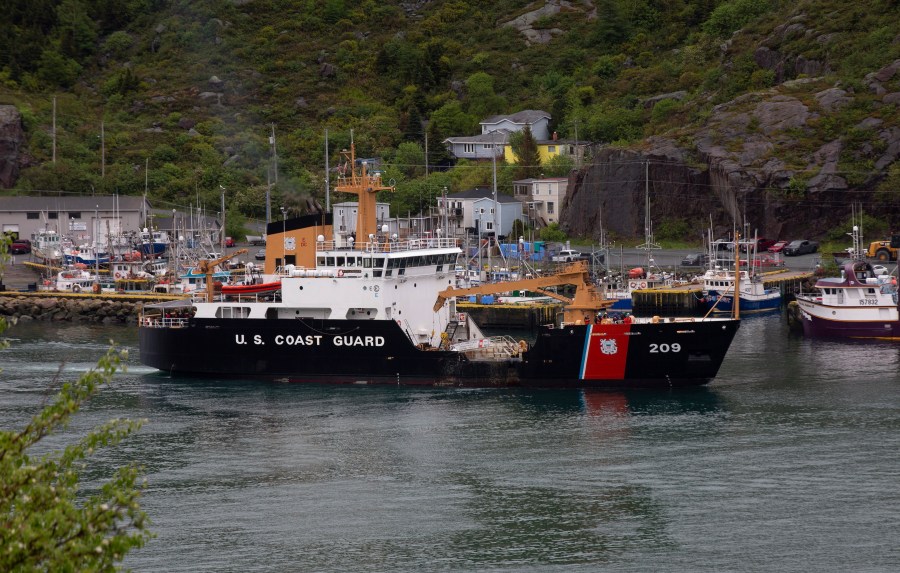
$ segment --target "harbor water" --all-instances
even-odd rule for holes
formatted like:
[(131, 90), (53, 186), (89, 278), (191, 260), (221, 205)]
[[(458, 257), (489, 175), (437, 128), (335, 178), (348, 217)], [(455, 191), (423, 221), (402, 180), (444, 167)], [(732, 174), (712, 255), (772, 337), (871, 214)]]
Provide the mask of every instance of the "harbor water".
[(113, 340), (130, 351), (129, 366), (78, 415), (68, 431), (75, 434), (117, 416), (148, 419), (141, 431), (118, 448), (103, 453), (85, 476), (89, 487), (116, 465), (138, 460), (149, 483), (142, 500), (157, 537), (128, 556), (125, 565), (137, 571), (188, 572), (587, 571), (897, 571), (900, 566), (900, 344), (812, 341), (788, 332), (783, 315), (746, 318), (717, 379), (707, 387), (682, 391), (622, 391), (618, 392), (481, 390), (306, 385), (174, 378), (139, 365), (134, 327), (35, 323), (19, 325), (6, 333), (13, 345), (0, 353), (0, 428), (20, 428), (50, 395), (50, 389), (90, 368)]

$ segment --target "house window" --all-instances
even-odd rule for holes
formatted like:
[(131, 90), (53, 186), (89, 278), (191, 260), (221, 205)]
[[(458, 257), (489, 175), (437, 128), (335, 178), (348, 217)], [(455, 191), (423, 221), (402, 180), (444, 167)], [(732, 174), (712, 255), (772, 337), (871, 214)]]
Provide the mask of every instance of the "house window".
[(547, 213), (549, 214), (553, 214), (554, 212), (554, 203), (552, 202), (547, 202)]
[(26, 217), (27, 219), (32, 220), (30, 219), (35, 219), (35, 220), (39, 218), (39, 213), (37, 212), (27, 212)]
[(81, 213), (79, 212), (69, 212), (69, 215), (70, 219), (81, 219)]
[(551, 154), (555, 154), (556, 152), (556, 146), (552, 145), (548, 146), (548, 153)]
[(495, 213), (495, 209), (494, 208), (490, 208), (490, 214), (494, 214)]
[(484, 208), (480, 208), (479, 212), (480, 214), (484, 214), (485, 212)]
[(492, 231), (494, 227), (493, 222), (491, 221), (487, 221), (485, 224), (485, 230), (490, 231)]
[(492, 149), (493, 148), (493, 144), (483, 144), (483, 149), (488, 150)]
[(464, 153), (475, 153), (475, 144), (470, 144), (468, 143), (463, 145)]

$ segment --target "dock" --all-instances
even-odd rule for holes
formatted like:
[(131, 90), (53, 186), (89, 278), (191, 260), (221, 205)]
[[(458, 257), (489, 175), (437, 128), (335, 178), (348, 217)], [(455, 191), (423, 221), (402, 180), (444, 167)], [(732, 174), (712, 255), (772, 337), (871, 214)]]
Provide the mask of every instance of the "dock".
[[(702, 316), (705, 312), (701, 300), (703, 296), (702, 284), (698, 282), (692, 282), (687, 284), (663, 288), (639, 290), (632, 292), (633, 311), (636, 316)], [(787, 302), (793, 299), (793, 294), (799, 290), (801, 283), (813, 277), (813, 273), (809, 271), (792, 271), (788, 269), (780, 269), (772, 271), (761, 273), (766, 288), (779, 290), (783, 300)]]

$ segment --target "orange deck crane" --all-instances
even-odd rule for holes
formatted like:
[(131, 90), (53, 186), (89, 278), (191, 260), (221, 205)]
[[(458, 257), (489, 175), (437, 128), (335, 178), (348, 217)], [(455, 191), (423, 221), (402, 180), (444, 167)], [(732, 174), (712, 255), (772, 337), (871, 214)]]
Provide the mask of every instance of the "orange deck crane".
[[(436, 313), (449, 298), (477, 294), (491, 294), (523, 289), (536, 291), (565, 303), (564, 312), (564, 322), (573, 324), (577, 323), (592, 322), (597, 313), (613, 305), (615, 301), (604, 298), (591, 281), (587, 261), (577, 261), (570, 264), (554, 275), (496, 283), (485, 284), (480, 286), (460, 289), (450, 287), (440, 292), (433, 309)], [(575, 294), (572, 299), (544, 289), (546, 287), (563, 285), (575, 285)]]
[(213, 302), (215, 289), (213, 278), (214, 270), (216, 266), (241, 254), (249, 252), (246, 248), (242, 248), (228, 255), (223, 256), (216, 259), (199, 259), (197, 270), (205, 275), (207, 294), (207, 302)]

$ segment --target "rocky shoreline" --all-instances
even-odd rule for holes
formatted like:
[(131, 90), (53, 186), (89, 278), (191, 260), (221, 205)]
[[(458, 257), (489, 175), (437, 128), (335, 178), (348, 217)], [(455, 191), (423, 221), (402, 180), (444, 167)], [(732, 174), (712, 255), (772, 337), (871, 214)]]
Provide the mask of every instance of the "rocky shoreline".
[(22, 322), (35, 320), (48, 321), (90, 322), (108, 324), (135, 324), (144, 301), (125, 301), (84, 298), (17, 296), (13, 295), (0, 298), (0, 315)]

